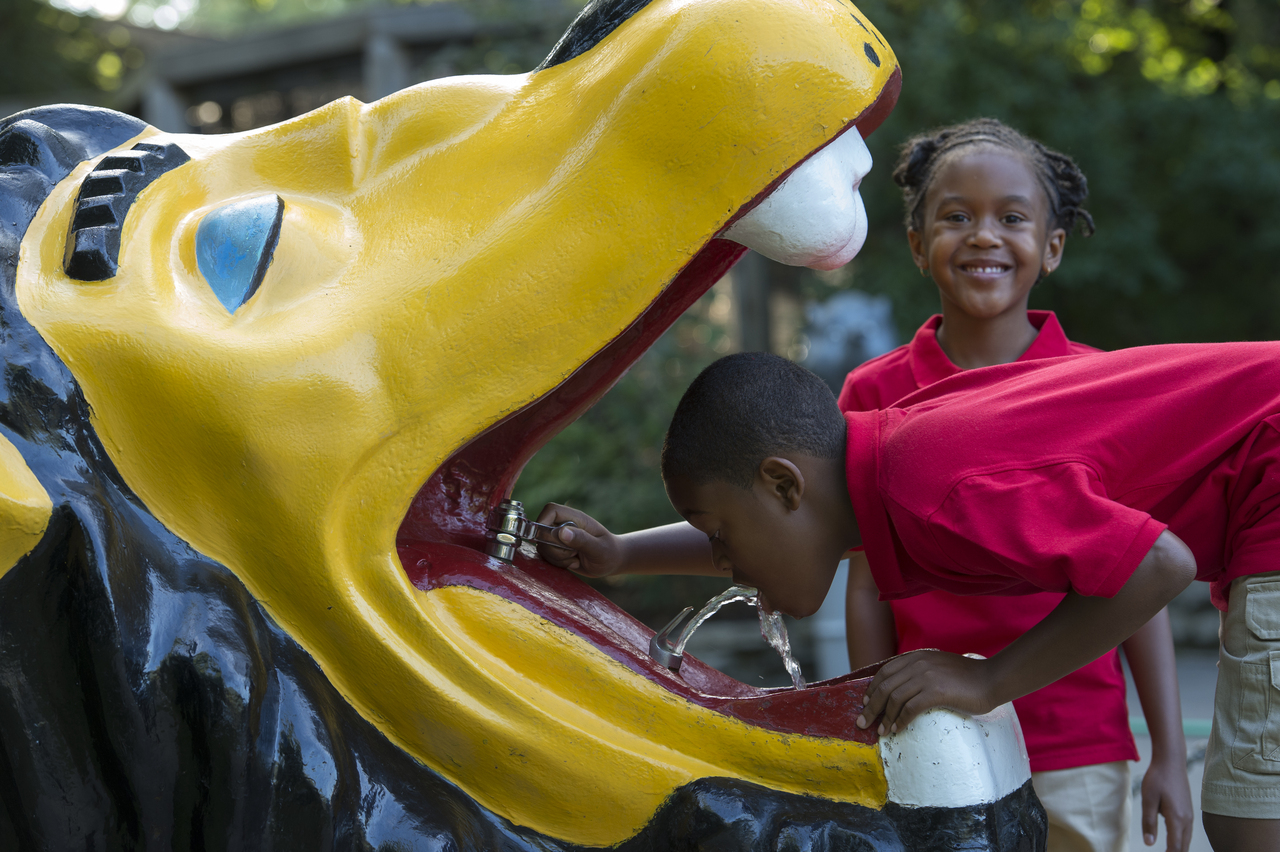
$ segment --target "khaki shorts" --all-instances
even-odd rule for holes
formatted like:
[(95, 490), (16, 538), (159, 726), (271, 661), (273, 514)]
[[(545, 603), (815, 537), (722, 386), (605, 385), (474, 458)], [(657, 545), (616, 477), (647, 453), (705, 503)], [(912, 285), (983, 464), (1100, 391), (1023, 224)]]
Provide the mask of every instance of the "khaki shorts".
[(1131, 816), (1130, 764), (1127, 760), (1067, 769), (1032, 773), (1032, 784), (1049, 817), (1047, 852), (1128, 852)]
[(1212, 730), (1206, 754), (1202, 793), (1202, 811), (1225, 816), (1258, 819), (1280, 819), (1280, 572), (1243, 577), (1231, 582), (1228, 612), (1221, 615), (1221, 645)]

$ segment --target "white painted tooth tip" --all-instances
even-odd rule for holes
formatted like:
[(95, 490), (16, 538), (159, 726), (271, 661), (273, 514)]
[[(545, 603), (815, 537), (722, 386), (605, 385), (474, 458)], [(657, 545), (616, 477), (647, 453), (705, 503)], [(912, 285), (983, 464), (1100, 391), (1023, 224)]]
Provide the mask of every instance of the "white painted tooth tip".
[(973, 717), (937, 708), (922, 714), (904, 729), (880, 739), (879, 745), (887, 779), (889, 800), (902, 805), (916, 807), (961, 807), (994, 802), (1021, 788), (1030, 778), (1029, 756), (1012, 704), (1005, 704), (988, 714)]
[(821, 269), (835, 269), (847, 263), (860, 249), (866, 237), (866, 213), (859, 191), (860, 182), (871, 166), (870, 154), (856, 128), (850, 128), (833, 142), (813, 155), (796, 169), (771, 193), (721, 235), (778, 262)]

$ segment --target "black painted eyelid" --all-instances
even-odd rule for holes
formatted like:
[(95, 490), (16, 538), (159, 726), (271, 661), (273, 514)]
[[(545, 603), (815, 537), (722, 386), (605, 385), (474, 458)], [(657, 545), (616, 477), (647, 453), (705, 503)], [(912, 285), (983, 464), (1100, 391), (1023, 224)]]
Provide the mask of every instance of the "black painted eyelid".
[(189, 155), (175, 144), (158, 145), (138, 142), (131, 150), (106, 156), (90, 172), (81, 185), (70, 224), (63, 269), (69, 277), (81, 281), (101, 281), (113, 277), (117, 273), (121, 228), (129, 209), (142, 190), (163, 174), (189, 161)]

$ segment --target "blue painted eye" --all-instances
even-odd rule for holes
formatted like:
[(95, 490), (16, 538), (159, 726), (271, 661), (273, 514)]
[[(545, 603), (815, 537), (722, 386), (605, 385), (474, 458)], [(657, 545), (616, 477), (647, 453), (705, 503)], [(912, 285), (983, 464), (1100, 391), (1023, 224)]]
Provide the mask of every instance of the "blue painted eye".
[(222, 304), (232, 313), (256, 292), (271, 262), (278, 239), (284, 204), (277, 195), (264, 195), (219, 208), (207, 214), (198, 225), (196, 235), (196, 257), (199, 270)]

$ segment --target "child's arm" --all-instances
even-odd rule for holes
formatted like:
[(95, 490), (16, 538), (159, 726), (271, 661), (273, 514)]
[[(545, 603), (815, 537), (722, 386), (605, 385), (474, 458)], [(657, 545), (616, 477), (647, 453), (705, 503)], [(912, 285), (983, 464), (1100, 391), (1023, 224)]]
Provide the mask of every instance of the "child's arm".
[(854, 551), (848, 554), (849, 573), (846, 595), (846, 635), (851, 668), (855, 670), (890, 657), (897, 653), (897, 638), (892, 610), (889, 604), (881, 601), (864, 552)]
[(537, 522), (554, 526), (572, 520), (577, 526), (560, 529), (558, 536), (572, 551), (542, 544), (538, 544), (539, 555), (549, 563), (589, 577), (601, 577), (616, 574), (694, 574), (724, 577), (726, 572), (717, 570), (713, 562), (711, 547), (706, 535), (684, 522), (618, 535), (613, 534), (594, 519), (579, 510), (550, 502), (539, 515)]
[(1186, 767), (1186, 747), (1182, 727), (1180, 700), (1172, 638), (1167, 609), (1163, 609), (1122, 645), (1129, 665), (1152, 740), (1152, 760), (1142, 782), (1142, 828), (1146, 845), (1155, 845), (1158, 814), (1163, 814), (1166, 822), (1168, 852), (1186, 852), (1192, 836), (1193, 809)]
[(881, 713), (880, 733), (895, 731), (929, 708), (941, 706), (977, 715), (1049, 684), (1120, 644), (1150, 619), (1195, 578), (1196, 567), (1192, 552), (1169, 530), (1163, 532), (1120, 590), (1111, 598), (1085, 596), (1072, 592), (1042, 621), (991, 659), (979, 660), (937, 651), (915, 651), (893, 659), (880, 669), (868, 687), (864, 711), (856, 722), (865, 729)]

